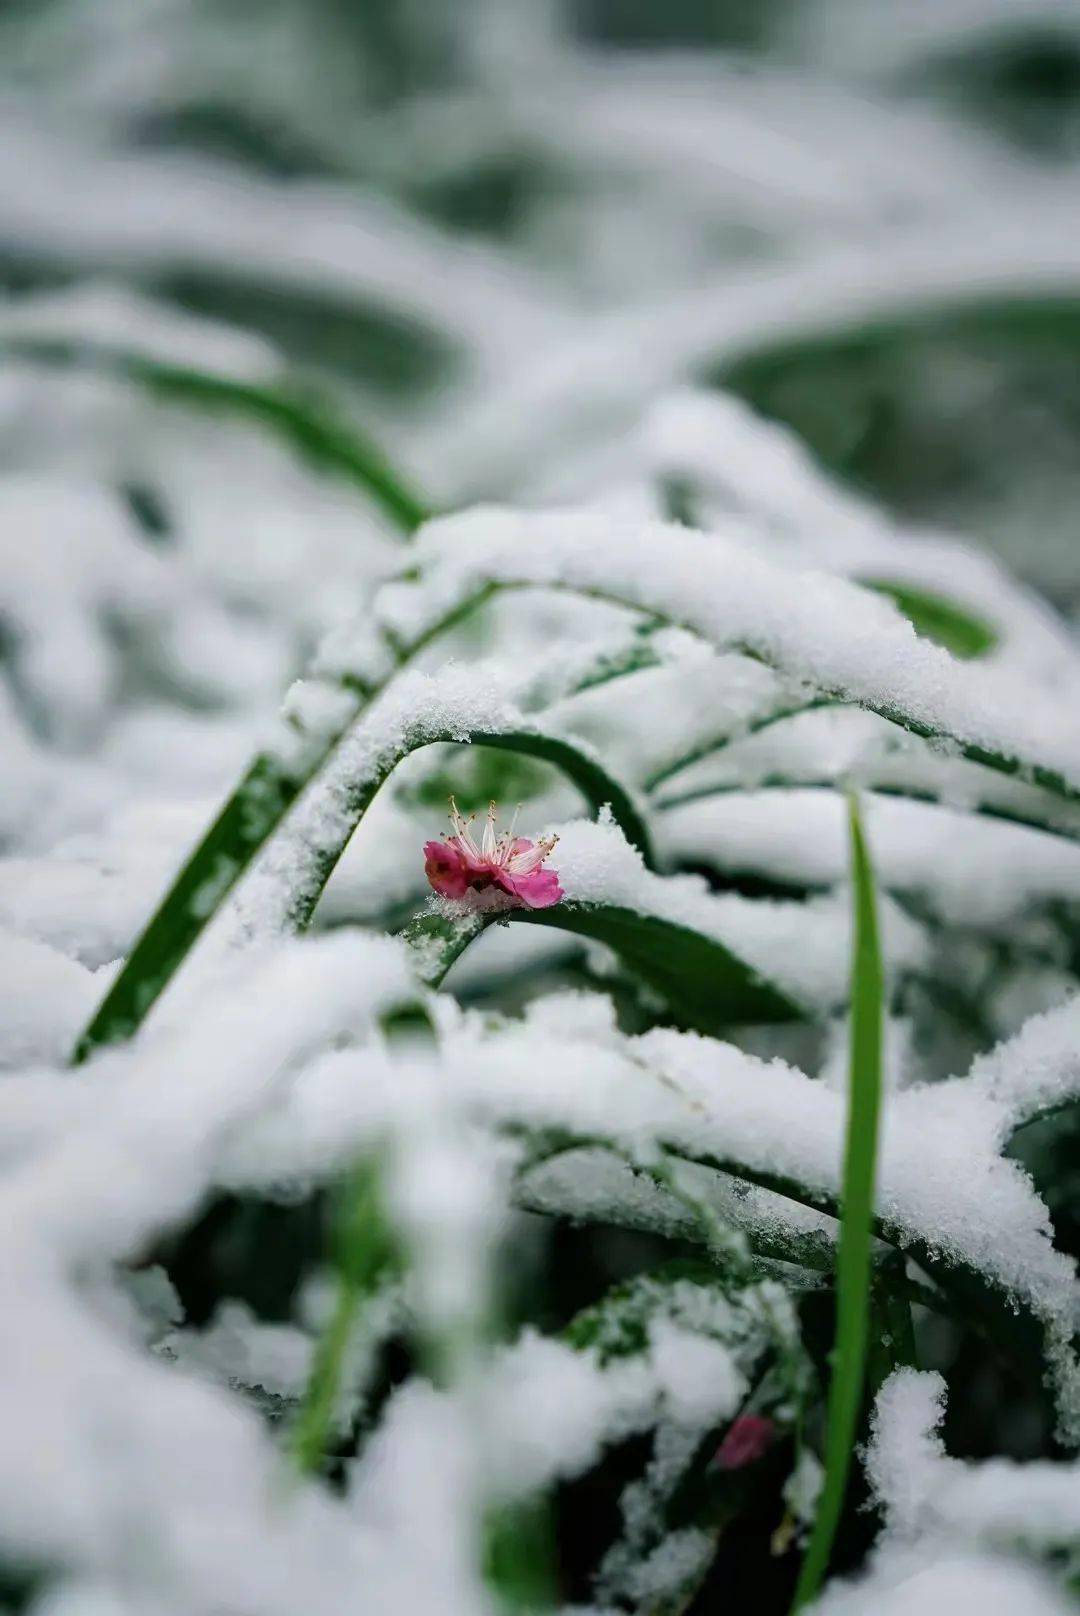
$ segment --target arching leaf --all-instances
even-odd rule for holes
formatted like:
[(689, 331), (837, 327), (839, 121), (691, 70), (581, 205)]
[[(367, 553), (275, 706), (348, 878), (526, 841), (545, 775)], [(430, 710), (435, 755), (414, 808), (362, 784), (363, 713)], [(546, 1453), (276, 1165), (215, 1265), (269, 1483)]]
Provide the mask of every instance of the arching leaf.
[[(135, 1030), (200, 933), (206, 921), (298, 795), (302, 784), (267, 756), (258, 759), (180, 873), (77, 1044), (74, 1059), (81, 1062), (98, 1046), (121, 1039)], [(399, 748), (353, 785), (337, 809), (335, 835), (324, 840), (299, 864), (282, 904), (283, 919), (296, 930), (307, 925), (336, 864), (370, 804), (398, 763), (419, 747), (462, 740), (454, 727), (441, 731), (425, 727), (420, 736), (406, 736)], [(653, 859), (648, 830), (629, 793), (591, 756), (566, 738), (529, 730), (499, 731), (474, 731), (471, 742), (536, 758), (557, 766), (580, 791), (594, 812), (606, 807), (648, 863)]]
[(312, 464), (343, 477), (365, 491), (396, 527), (408, 536), (432, 513), (378, 446), (308, 386), (302, 390), (287, 381), (265, 382), (237, 379), (100, 344), (28, 338), (6, 338), (0, 348), (15, 356), (53, 365), (94, 366), (121, 377), (162, 398), (259, 422)]
[(467, 915), (458, 921), (439, 913), (421, 914), (402, 933), (413, 950), (422, 980), (436, 987), (471, 942), (494, 923), (536, 924), (564, 931), (610, 947), (636, 977), (665, 1000), (678, 1020), (687, 1027), (712, 1034), (735, 1024), (774, 1023), (803, 1019), (807, 1013), (780, 986), (766, 981), (743, 960), (720, 942), (673, 922), (613, 905), (578, 903), (566, 900), (549, 909), (534, 911), (522, 909)]
[(1000, 640), (995, 628), (951, 599), (904, 582), (872, 577), (864, 577), (858, 580), (866, 587), (893, 600), (919, 634), (943, 646), (959, 659), (975, 659), (993, 650)]

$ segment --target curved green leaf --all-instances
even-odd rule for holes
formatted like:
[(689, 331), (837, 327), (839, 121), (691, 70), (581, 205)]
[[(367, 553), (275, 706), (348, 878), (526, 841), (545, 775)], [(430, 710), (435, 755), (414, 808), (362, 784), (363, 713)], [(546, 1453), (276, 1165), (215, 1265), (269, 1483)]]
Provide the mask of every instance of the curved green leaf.
[(960, 659), (973, 659), (983, 656), (996, 647), (1000, 638), (998, 631), (985, 621), (948, 598), (905, 582), (873, 577), (862, 577), (856, 580), (864, 586), (891, 599), (912, 624), (918, 634), (941, 645)]
[(90, 365), (118, 375), (160, 397), (253, 420), (277, 434), (311, 464), (341, 476), (361, 487), (403, 533), (412, 534), (432, 512), (374, 443), (308, 388), (301, 391), (285, 380), (280, 383), (245, 381), (166, 362), (103, 344), (9, 337), (0, 344), (8, 353), (37, 362), (84, 367)]
[(679, 924), (614, 905), (586, 904), (566, 900), (546, 910), (521, 909), (465, 915), (460, 921), (437, 913), (423, 913), (408, 925), (402, 934), (413, 950), (420, 976), (429, 986), (437, 986), (470, 943), (492, 924), (510, 922), (552, 927), (609, 946), (637, 978), (664, 998), (682, 1024), (701, 1032), (715, 1033), (736, 1024), (773, 1023), (805, 1019), (806, 1011), (777, 986), (765, 981), (744, 961), (719, 942)]
[[(364, 706), (385, 688), (394, 675), (435, 639), (498, 594), (508, 590), (547, 588), (584, 598), (605, 601), (697, 633), (692, 623), (666, 618), (628, 593), (596, 586), (537, 584), (535, 580), (471, 577), (466, 591), (409, 643), (391, 643), (392, 666), (378, 685), (362, 686), (347, 680), (345, 686), (356, 693), (355, 707), (343, 725), (312, 740), (302, 771), (289, 770), (273, 755), (259, 754), (161, 904), (104, 1004), (77, 1047), (75, 1058), (80, 1060), (98, 1043), (131, 1035), (194, 942), (303, 787), (313, 780)], [(924, 739), (950, 741), (961, 756), (1010, 777), (1018, 777), (1071, 803), (1080, 803), (1080, 792), (1057, 770), (1016, 755), (1000, 753), (923, 721), (894, 701), (866, 701), (857, 704)], [(827, 690), (822, 697), (841, 699)], [(745, 646), (749, 654), (763, 654)]]
[[(629, 841), (638, 848), (649, 868), (654, 863), (649, 832), (631, 796), (593, 757), (564, 738), (526, 729), (510, 731), (472, 730), (466, 743), (535, 758), (557, 767), (577, 787), (595, 814), (607, 806)], [(295, 929), (306, 927), (330, 876), (376, 794), (403, 759), (426, 746), (462, 743), (461, 732), (451, 729), (439, 732), (426, 727), (419, 737), (407, 737), (376, 771), (358, 781), (336, 808), (340, 829), (332, 840), (321, 842), (302, 869), (297, 869), (289, 907), (289, 922)]]
[[(761, 792), (816, 791), (834, 793), (842, 788), (840, 777), (815, 773), (791, 774), (768, 774), (748, 784), (726, 781), (666, 795), (654, 803), (655, 811), (662, 812), (715, 797)], [(1062, 810), (1028, 811), (1009, 805), (985, 801), (965, 803), (964, 812), (1060, 837), (1075, 844), (1080, 838), (1080, 824)], [(954, 807), (947, 785), (937, 792), (923, 784), (907, 786), (893, 781), (882, 781), (867, 773), (862, 779), (863, 788), (872, 794), (930, 806)]]
[[(74, 1059), (81, 1062), (96, 1047), (125, 1037), (134, 1031), (200, 933), (208, 915), (217, 906), (296, 797), (304, 781), (287, 776), (269, 757), (260, 757), (184, 867), (77, 1044)], [(471, 743), (532, 756), (558, 767), (580, 791), (595, 813), (606, 806), (649, 865), (653, 856), (647, 827), (629, 794), (595, 759), (564, 738), (528, 730), (473, 732)], [(288, 923), (298, 930), (307, 925), (331, 874), (361, 819), (385, 781), (405, 756), (423, 746), (461, 741), (460, 733), (427, 731), (409, 738), (373, 772), (359, 781), (337, 808), (338, 834), (298, 865), (287, 906)]]
[[(736, 743), (794, 717), (825, 707), (849, 705), (830, 698), (813, 698), (792, 703), (786, 703), (734, 730), (730, 727), (703, 736), (675, 758), (652, 770), (644, 782), (643, 789), (648, 793), (654, 792), (676, 775)], [(660, 806), (668, 806), (666, 799)]]

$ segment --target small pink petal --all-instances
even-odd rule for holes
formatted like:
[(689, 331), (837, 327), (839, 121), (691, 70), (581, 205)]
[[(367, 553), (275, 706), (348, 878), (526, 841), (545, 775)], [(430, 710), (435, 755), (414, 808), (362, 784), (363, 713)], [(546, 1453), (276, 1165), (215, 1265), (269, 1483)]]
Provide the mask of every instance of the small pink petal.
[(463, 897), (468, 887), (468, 873), (465, 862), (459, 850), (449, 842), (430, 841), (424, 844), (425, 873), (432, 888), (442, 896), (454, 899)]
[(528, 874), (507, 877), (505, 884), (528, 908), (537, 909), (547, 908), (558, 903), (564, 895), (556, 871), (549, 869), (539, 868)]
[(732, 1423), (722, 1441), (715, 1457), (715, 1462), (722, 1470), (737, 1470), (760, 1459), (772, 1444), (776, 1433), (775, 1423), (768, 1417), (752, 1414), (746, 1414), (739, 1417)]

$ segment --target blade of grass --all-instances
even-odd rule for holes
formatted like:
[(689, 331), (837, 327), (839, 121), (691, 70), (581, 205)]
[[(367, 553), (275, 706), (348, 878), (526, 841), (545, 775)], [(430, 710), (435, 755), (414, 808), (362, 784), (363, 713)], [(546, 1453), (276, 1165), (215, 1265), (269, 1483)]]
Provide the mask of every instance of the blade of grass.
[[(208, 917), (206, 905), (224, 897), (298, 794), (302, 782), (282, 774), (269, 759), (259, 759), (225, 807), (175, 881), (77, 1045), (73, 1058), (77, 1065), (100, 1045), (122, 1039), (134, 1031), (199, 934)], [(529, 730), (500, 731), (473, 731), (469, 743), (538, 758), (559, 769), (576, 786), (595, 814), (606, 806), (651, 869), (655, 862), (647, 826), (628, 791), (590, 754), (563, 738)], [(403, 759), (427, 745), (461, 743), (461, 732), (453, 725), (444, 732), (430, 730), (407, 738), (382, 766), (355, 783), (339, 808), (340, 832), (317, 846), (308, 860), (297, 860), (280, 917), (284, 929), (303, 930), (309, 923), (319, 899), (348, 842), (382, 786)]]
[(401, 934), (413, 951), (418, 976), (430, 987), (439, 987), (452, 965), (485, 929), (500, 922), (546, 926), (605, 944), (634, 973), (665, 999), (682, 1023), (704, 1033), (717, 1034), (733, 1024), (781, 1023), (806, 1019), (808, 1012), (781, 984), (762, 977), (735, 952), (717, 940), (675, 922), (600, 902), (580, 903), (567, 899), (545, 911), (521, 909), (474, 914), (458, 922), (439, 913), (423, 912), (410, 921)]
[(302, 392), (287, 381), (262, 382), (237, 379), (171, 363), (104, 344), (24, 337), (7, 339), (1, 346), (10, 354), (44, 364), (94, 367), (121, 377), (155, 395), (187, 405), (255, 420), (282, 438), (310, 464), (339, 475), (363, 489), (402, 533), (410, 536), (432, 513), (376, 444), (307, 387)]
[[(320, 738), (300, 773), (285, 771), (275, 757), (260, 753), (170, 889), (76, 1048), (72, 1061), (77, 1064), (101, 1044), (130, 1037), (254, 856), (277, 827), (302, 788), (311, 782), (361, 711), (423, 649), (490, 600), (510, 590), (541, 588), (579, 598), (604, 601), (648, 616), (650, 620), (700, 633), (690, 620), (663, 616), (634, 597), (633, 591), (469, 573), (462, 591), (407, 645), (394, 646), (395, 665), (377, 685), (362, 688), (348, 720)], [(866, 699), (856, 703), (923, 739), (952, 741), (960, 755), (1010, 777), (1019, 777), (1072, 803), (1080, 803), (1080, 786), (1071, 784), (1059, 771), (1012, 754), (996, 752), (929, 723), (896, 704)], [(769, 660), (760, 649), (718, 637), (713, 644)], [(417, 582), (420, 574), (410, 568), (398, 582)]]
[(842, 1195), (841, 1226), (837, 1264), (837, 1322), (827, 1414), (824, 1481), (810, 1540), (794, 1596), (793, 1611), (802, 1609), (815, 1598), (829, 1561), (844, 1502), (865, 1381), (871, 1294), (874, 1193), (882, 1079), (883, 978), (874, 878), (865, 841), (857, 800), (852, 794), (849, 804), (854, 917), (849, 1093)]
[(78, 1066), (100, 1047), (132, 1036), (252, 860), (358, 719), (403, 667), (432, 641), (482, 606), (494, 591), (482, 587), (453, 605), (406, 646), (393, 647), (393, 661), (382, 680), (370, 685), (347, 679), (341, 685), (353, 695), (352, 707), (339, 723), (318, 734), (300, 766), (287, 765), (273, 748), (258, 753), (165, 894), (106, 995), (75, 1045), (70, 1062)]
[(397, 1258), (391, 1236), (382, 1216), (379, 1174), (374, 1162), (362, 1162), (340, 1189), (334, 1232), (334, 1253), (339, 1285), (333, 1311), (317, 1346), (310, 1379), (289, 1443), (295, 1465), (302, 1474), (315, 1471), (322, 1463), (331, 1429), (349, 1347), (363, 1305), (394, 1265)]
[(858, 580), (866, 587), (891, 598), (912, 624), (917, 633), (942, 645), (960, 659), (974, 659), (986, 655), (999, 644), (1000, 635), (995, 627), (955, 601), (934, 592), (897, 580), (867, 576)]

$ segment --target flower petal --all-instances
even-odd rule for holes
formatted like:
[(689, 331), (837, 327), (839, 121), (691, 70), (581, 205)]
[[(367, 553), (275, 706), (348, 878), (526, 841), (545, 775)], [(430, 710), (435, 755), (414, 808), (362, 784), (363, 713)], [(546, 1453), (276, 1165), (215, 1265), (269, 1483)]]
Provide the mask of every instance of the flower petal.
[(564, 895), (556, 871), (549, 869), (537, 869), (531, 873), (507, 877), (509, 887), (525, 906), (532, 909), (546, 908), (557, 904)]
[(450, 836), (446, 844), (457, 851), (465, 870), (470, 874), (479, 874), (488, 873), (490, 869), (489, 861), (482, 856), (467, 837)]
[(723, 1470), (733, 1470), (741, 1468), (761, 1458), (771, 1445), (776, 1435), (775, 1423), (768, 1417), (754, 1414), (744, 1414), (737, 1418), (728, 1429), (715, 1457), (716, 1464)]
[(468, 885), (468, 875), (464, 859), (458, 849), (449, 842), (430, 841), (424, 844), (425, 873), (432, 888), (442, 896), (456, 899), (464, 896)]

